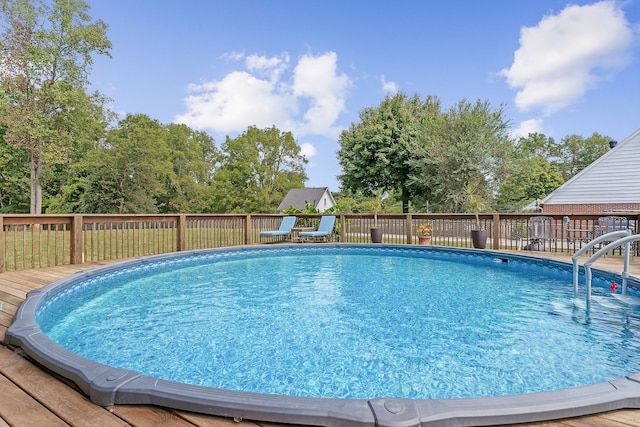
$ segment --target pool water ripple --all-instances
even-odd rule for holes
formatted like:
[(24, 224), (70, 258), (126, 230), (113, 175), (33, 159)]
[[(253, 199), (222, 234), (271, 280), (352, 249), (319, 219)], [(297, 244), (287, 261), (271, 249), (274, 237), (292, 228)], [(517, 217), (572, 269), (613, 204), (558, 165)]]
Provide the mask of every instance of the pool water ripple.
[(606, 280), (595, 279), (594, 293), (610, 305), (606, 308), (597, 304), (590, 318), (572, 305), (571, 272), (523, 262), (493, 263), (467, 256), (461, 264), (455, 256), (420, 254), (411, 257), (389, 252), (380, 257), (365, 251), (314, 251), (305, 248), (303, 257), (292, 251), (257, 257), (250, 253), (173, 262), (170, 266), (147, 266), (128, 275), (104, 275), (45, 304), (37, 315), (44, 332), (63, 347), (96, 361), (165, 379), (212, 387), (283, 395), (349, 398), (402, 397), (415, 398), (454, 398), (507, 395), (559, 389), (605, 381), (640, 370), (640, 340), (637, 333), (639, 315), (611, 297)]

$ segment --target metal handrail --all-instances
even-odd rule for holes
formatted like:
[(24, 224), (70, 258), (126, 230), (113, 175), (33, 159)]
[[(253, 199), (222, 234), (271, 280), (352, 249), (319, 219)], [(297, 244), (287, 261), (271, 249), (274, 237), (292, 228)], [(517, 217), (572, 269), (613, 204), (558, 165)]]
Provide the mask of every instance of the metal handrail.
[[(577, 297), (578, 289), (578, 274), (579, 270), (578, 261), (579, 257), (591, 249), (596, 245), (604, 241), (608, 241), (613, 239), (617, 239), (632, 235), (631, 230), (618, 230), (600, 236), (590, 241), (584, 246), (577, 251), (572, 257), (573, 269), (573, 278), (574, 294), (574, 298)], [(619, 240), (615, 240), (609, 244), (614, 243)]]
[(633, 242), (640, 241), (640, 234), (632, 234), (610, 243), (599, 250), (595, 253), (586, 261), (584, 265), (586, 277), (586, 285), (587, 289), (586, 300), (586, 307), (588, 311), (590, 308), (592, 276), (591, 266), (595, 261), (609, 251), (624, 245), (624, 265), (622, 273), (621, 271), (622, 283), (621, 295), (626, 295), (627, 293), (628, 279), (630, 275), (628, 270), (629, 264), (630, 244)]

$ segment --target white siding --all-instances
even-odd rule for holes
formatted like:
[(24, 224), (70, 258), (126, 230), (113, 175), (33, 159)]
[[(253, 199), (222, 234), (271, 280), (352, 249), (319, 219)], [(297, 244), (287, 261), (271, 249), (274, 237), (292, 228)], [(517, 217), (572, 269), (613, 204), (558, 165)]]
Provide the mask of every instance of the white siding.
[(553, 192), (543, 200), (543, 204), (590, 204), (613, 203), (640, 203), (640, 130), (638, 130)]
[(320, 200), (317, 204), (316, 207), (320, 212), (324, 212), (325, 210), (329, 209), (335, 205), (335, 202), (330, 192), (327, 187)]

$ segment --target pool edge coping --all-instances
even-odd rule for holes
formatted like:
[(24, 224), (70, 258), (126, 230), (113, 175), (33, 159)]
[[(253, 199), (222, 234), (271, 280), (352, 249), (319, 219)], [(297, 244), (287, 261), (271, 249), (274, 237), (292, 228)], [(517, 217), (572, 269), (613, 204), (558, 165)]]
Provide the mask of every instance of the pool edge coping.
[[(520, 423), (572, 417), (618, 409), (640, 407), (640, 374), (635, 374), (601, 383), (563, 390), (512, 396), (458, 399), (341, 399), (285, 396), (226, 390), (185, 384), (144, 376), (132, 371), (114, 368), (86, 359), (58, 346), (41, 331), (35, 319), (40, 302), (52, 292), (88, 277), (120, 268), (173, 257), (177, 254), (188, 255), (224, 250), (244, 251), (265, 247), (276, 249), (273, 245), (247, 246), (198, 250), (142, 257), (95, 268), (71, 275), (28, 293), (5, 337), (5, 345), (19, 347), (36, 362), (72, 381), (96, 404), (103, 406), (118, 404), (150, 404), (220, 416), (297, 424), (353, 426), (412, 426), (427, 423), (434, 426), (499, 424)], [(431, 248), (492, 257), (497, 256), (571, 265), (560, 260), (488, 250), (435, 247)], [(368, 244), (321, 243), (303, 245), (307, 247), (372, 247)], [(404, 245), (380, 244), (375, 247), (408, 248)], [(616, 274), (608, 270), (596, 269), (599, 273)], [(277, 247), (302, 247), (294, 243)], [(411, 247), (417, 250), (433, 250), (428, 247)], [(633, 278), (635, 285), (639, 283), (638, 278)]]

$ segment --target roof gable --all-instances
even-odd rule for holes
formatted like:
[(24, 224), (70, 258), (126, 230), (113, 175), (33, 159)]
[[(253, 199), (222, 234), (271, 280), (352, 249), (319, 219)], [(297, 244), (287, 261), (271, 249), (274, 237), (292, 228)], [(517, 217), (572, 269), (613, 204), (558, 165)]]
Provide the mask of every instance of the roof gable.
[(566, 182), (542, 200), (542, 204), (595, 204), (618, 203), (640, 203), (640, 129), (639, 129)]
[(310, 188), (298, 188), (289, 190), (289, 191), (278, 207), (278, 211), (282, 211), (291, 207), (303, 211), (306, 207), (306, 202), (311, 203), (322, 212), (324, 210), (324, 206), (319, 206), (323, 198), (328, 198), (332, 204), (329, 207), (336, 205), (331, 193), (328, 187), (312, 187)]

